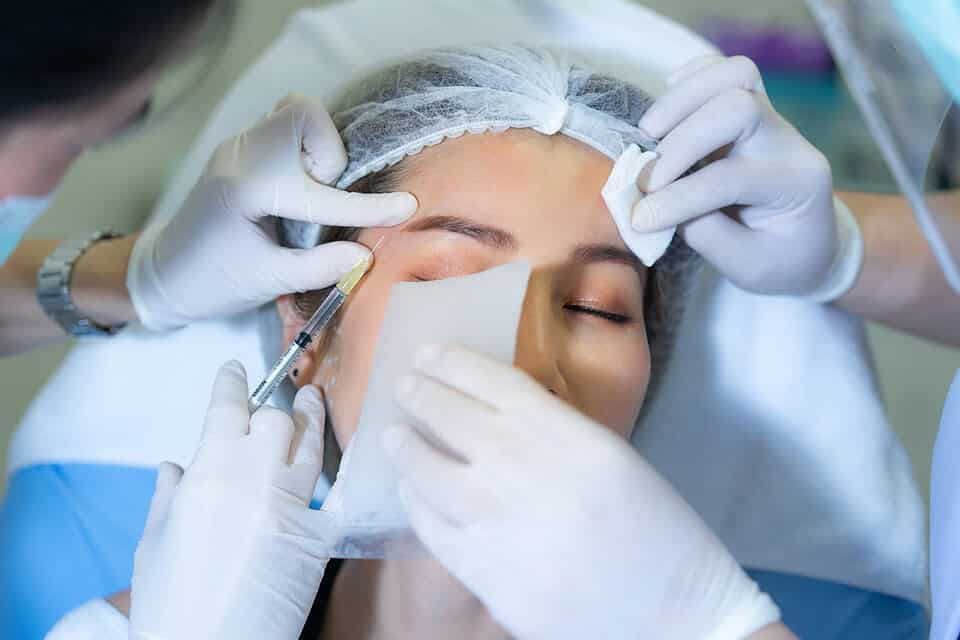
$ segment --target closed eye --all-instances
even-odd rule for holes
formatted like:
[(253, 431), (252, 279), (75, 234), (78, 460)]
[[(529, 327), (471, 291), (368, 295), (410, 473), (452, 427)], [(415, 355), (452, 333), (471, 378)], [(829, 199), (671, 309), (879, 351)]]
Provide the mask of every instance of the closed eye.
[(617, 324), (625, 324), (631, 321), (631, 317), (624, 315), (610, 312), (600, 309), (573, 303), (569, 303), (563, 306), (566, 310), (598, 317)]

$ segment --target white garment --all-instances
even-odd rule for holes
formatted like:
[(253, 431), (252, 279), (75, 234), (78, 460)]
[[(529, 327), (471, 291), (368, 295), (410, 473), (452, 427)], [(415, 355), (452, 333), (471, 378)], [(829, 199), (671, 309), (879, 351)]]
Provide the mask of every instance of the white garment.
[[(679, 489), (746, 567), (782, 571), (848, 583), (920, 602), (925, 591), (924, 514), (905, 452), (888, 426), (877, 391), (861, 324), (838, 310), (796, 300), (759, 297), (744, 293), (708, 272), (678, 339), (676, 358), (635, 439), (648, 457)], [(690, 58), (714, 49), (685, 29), (625, 0), (603, 0), (586, 4), (571, 0), (465, 3), (458, 0), (361, 0), (297, 13), (285, 31), (228, 93), (156, 208), (155, 217), (168, 217), (178, 208), (217, 143), (243, 129), (290, 91), (330, 97), (339, 82), (380, 59), (428, 46), (518, 40), (583, 47), (593, 44), (619, 55), (619, 73), (657, 91), (656, 81)], [(165, 458), (186, 465), (198, 441), (204, 409), (216, 367), (232, 356), (243, 361), (252, 379), (264, 372), (255, 317), (249, 314), (229, 322), (206, 323), (156, 337), (133, 331), (108, 341), (79, 344), (33, 402), (11, 445), (10, 468), (51, 461), (153, 466)], [(144, 416), (142, 394), (151, 394), (151, 412)], [(156, 393), (170, 399), (158, 406)]]
[(957, 546), (960, 541), (960, 471), (957, 464), (957, 457), (960, 452), (960, 371), (958, 371), (950, 388), (944, 408), (932, 459), (930, 540), (931, 566), (930, 574), (932, 609), (931, 640), (956, 640), (960, 631), (960, 556), (957, 552)]

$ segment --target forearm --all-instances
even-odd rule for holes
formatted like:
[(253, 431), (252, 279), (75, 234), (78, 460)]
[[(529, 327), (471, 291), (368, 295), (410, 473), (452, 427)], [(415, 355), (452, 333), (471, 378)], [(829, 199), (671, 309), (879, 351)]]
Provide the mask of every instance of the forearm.
[[(914, 218), (907, 201), (898, 196), (862, 193), (840, 193), (840, 197), (855, 214), (862, 230), (865, 244), (865, 260), (862, 271), (854, 288), (835, 304), (863, 317), (913, 334), (951, 344), (960, 345), (960, 297), (949, 286)], [(960, 191), (943, 196), (955, 200), (960, 219)]]
[[(59, 240), (28, 240), (23, 242), (0, 270), (0, 355), (9, 355), (47, 344), (67, 337), (61, 327), (46, 316), (36, 299), (36, 283), (37, 273), (42, 263), (58, 245)], [(75, 263), (71, 281), (72, 297), (80, 312), (98, 324), (108, 326), (133, 321), (136, 317), (126, 286), (127, 265), (136, 236), (127, 237), (97, 242)]]

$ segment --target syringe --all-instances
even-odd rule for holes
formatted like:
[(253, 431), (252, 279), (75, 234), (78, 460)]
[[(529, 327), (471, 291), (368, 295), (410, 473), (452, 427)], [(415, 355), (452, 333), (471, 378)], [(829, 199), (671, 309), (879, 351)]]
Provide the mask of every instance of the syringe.
[(358, 283), (369, 269), (373, 261), (372, 252), (348, 272), (331, 291), (322, 302), (302, 330), (252, 393), (248, 402), (248, 408), (251, 415), (264, 405), (287, 375), (303, 351), (307, 349), (318, 332), (326, 326)]

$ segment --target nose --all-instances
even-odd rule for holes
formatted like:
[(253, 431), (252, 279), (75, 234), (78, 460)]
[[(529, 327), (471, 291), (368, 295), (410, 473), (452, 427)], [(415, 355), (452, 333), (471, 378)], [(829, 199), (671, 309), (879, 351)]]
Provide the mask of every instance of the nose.
[(533, 273), (530, 282), (523, 305), (518, 330), (515, 360), (514, 364), (529, 374), (551, 393), (569, 401), (567, 384), (562, 371), (563, 333), (562, 317), (556, 306), (548, 280), (547, 274)]

